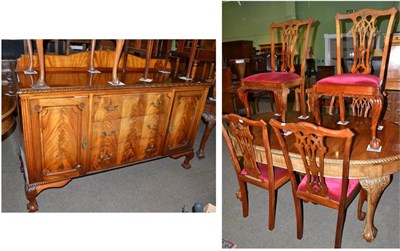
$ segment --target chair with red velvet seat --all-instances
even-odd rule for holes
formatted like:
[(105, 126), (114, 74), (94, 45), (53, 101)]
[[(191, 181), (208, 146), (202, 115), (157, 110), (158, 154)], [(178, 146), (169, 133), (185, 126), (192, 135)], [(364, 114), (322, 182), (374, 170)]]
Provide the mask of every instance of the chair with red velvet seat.
[[(291, 178), (292, 190), (295, 204), (297, 227), (297, 238), (301, 239), (303, 235), (302, 201), (310, 202), (338, 210), (338, 215), (336, 227), (335, 248), (340, 248), (344, 222), (347, 208), (360, 190), (361, 187), (358, 179), (349, 179), (349, 168), (350, 150), (354, 134), (349, 128), (338, 130), (330, 129), (307, 122), (289, 123), (283, 123), (271, 118), (270, 123), (277, 137), (282, 150), (286, 165)], [(339, 156), (343, 156), (343, 161), (342, 178), (333, 178), (325, 177), (324, 168), (324, 161), (325, 155), (334, 150), (327, 147), (327, 142), (331, 137), (343, 139), (343, 144), (335, 150)], [(300, 182), (297, 181), (295, 172), (288, 152), (296, 151), (301, 155), (304, 165), (305, 173)], [(295, 138), (295, 143), (288, 146), (283, 136), (283, 131), (291, 131)]]
[[(280, 32), (281, 36), (282, 52), (279, 71), (276, 71), (276, 66), (275, 57), (271, 56), (271, 66), (272, 72), (267, 72), (255, 74), (244, 78), (241, 82), (241, 87), (239, 91), (240, 96), (246, 108), (247, 117), (251, 116), (247, 98), (247, 93), (251, 90), (269, 90), (274, 92), (274, 99), (276, 103), (277, 110), (284, 122), (287, 105), (287, 96), (290, 91), (289, 88), (300, 86), (301, 93), (300, 97), (301, 105), (302, 118), (306, 118), (304, 95), (305, 76), (306, 64), (306, 56), (308, 45), (308, 40), (313, 18), (305, 20), (297, 20), (293, 19), (270, 25), (271, 55), (275, 54), (275, 33)], [(295, 73), (295, 58), (298, 49), (302, 52), (299, 62), (301, 65), (300, 75)]]
[[(343, 97), (350, 97), (365, 98), (369, 100), (372, 106), (372, 138), (370, 142), (370, 147), (374, 149), (379, 149), (380, 145), (380, 141), (376, 136), (376, 131), (380, 115), (381, 115), (383, 98), (382, 93), (382, 85), (385, 73), (385, 68), (388, 56), (389, 39), (392, 29), (394, 18), (397, 12), (397, 8), (393, 7), (387, 10), (363, 9), (352, 13), (344, 14), (336, 14), (335, 18), (336, 24), (336, 46), (337, 74), (323, 79), (317, 82), (313, 87), (313, 110), (317, 123), (321, 123), (319, 104), (318, 100), (322, 95), (333, 96), (338, 96), (339, 100), (340, 118), (340, 123), (345, 124), (345, 110)], [(388, 18), (387, 26), (384, 43), (381, 66), (379, 76), (372, 75), (372, 50), (381, 48), (375, 48), (376, 44), (376, 40), (379, 36), (378, 28), (376, 24), (381, 22), (383, 18)], [(342, 61), (346, 55), (342, 55), (342, 40), (341, 38), (344, 33), (350, 34), (353, 40), (353, 62), (350, 73), (342, 74)], [(350, 30), (346, 30), (347, 26)], [(346, 21), (348, 25), (345, 25)]]
[[(241, 200), (242, 203), (243, 217), (247, 217), (249, 211), (247, 191), (247, 182), (264, 189), (269, 190), (269, 222), (268, 226), (269, 230), (273, 230), (275, 226), (275, 219), (276, 197), (277, 189), (289, 181), (289, 175), (286, 169), (273, 166), (266, 123), (262, 120), (258, 121), (254, 121), (240, 116), (236, 114), (223, 115), (223, 119), (228, 125), (228, 132), (222, 125), (223, 134), (226, 144), (230, 153), (234, 168), (238, 179), (240, 191), (236, 193), (237, 198)], [(266, 155), (260, 157), (267, 160), (268, 165), (256, 162), (256, 154), (253, 147), (253, 140), (262, 140)]]

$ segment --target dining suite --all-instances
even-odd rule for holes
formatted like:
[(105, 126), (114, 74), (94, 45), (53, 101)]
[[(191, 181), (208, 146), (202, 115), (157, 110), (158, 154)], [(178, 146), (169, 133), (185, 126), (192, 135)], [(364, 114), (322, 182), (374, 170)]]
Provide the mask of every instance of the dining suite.
[[(322, 199), (328, 191), (334, 193), (334, 187), (324, 187), (325, 192), (319, 192), (320, 185), (326, 185), (325, 180), (334, 178), (349, 183), (348, 191), (346, 185), (341, 186), (351, 197), (340, 201), (346, 209), (358, 192), (353, 193), (353, 181), (359, 183), (359, 191), (358, 220), (365, 220), (365, 226), (361, 234), (368, 243), (376, 238), (378, 230), (374, 225), (374, 214), (381, 195), (390, 182), (392, 174), (400, 172), (400, 128), (398, 124), (381, 119), (386, 63), (389, 57), (389, 44), (395, 15), (399, 12), (396, 7), (386, 10), (364, 9), (349, 13), (336, 15), (336, 24), (337, 56), (341, 58), (341, 20), (350, 19), (353, 23), (350, 30), (353, 40), (354, 51), (353, 66), (351, 73), (342, 74), (341, 60), (337, 60), (338, 71), (336, 75), (321, 80), (308, 90), (310, 100), (309, 113), (305, 112), (305, 91), (304, 87), (305, 77), (305, 51), (298, 53), (295, 46), (298, 39), (307, 47), (310, 27), (313, 21), (290, 20), (271, 25), (271, 37), (272, 55), (274, 55), (274, 28), (278, 27), (282, 28), (281, 37), (283, 52), (276, 66), (275, 57), (271, 56), (272, 72), (258, 73), (244, 78), (238, 91), (239, 96), (245, 107), (246, 117), (232, 117), (232, 114), (224, 115), (223, 120), (228, 130), (222, 129), (238, 178), (240, 187), (237, 196), (243, 205), (243, 216), (247, 217), (247, 192), (240, 180), (261, 186), (264, 182), (266, 189), (277, 189), (285, 172), (279, 168), (291, 170), (307, 183), (307, 189), (295, 186), (296, 182), (292, 181), (294, 201), (302, 188), (310, 193), (320, 194), (316, 203), (339, 209), (335, 247), (341, 247), (341, 234), (344, 222), (343, 208), (340, 204), (329, 206), (333, 198)], [(326, 140), (323, 150), (320, 145), (309, 146), (305, 152), (309, 154), (316, 149), (324, 151), (318, 162), (312, 154), (305, 157), (299, 146), (299, 136), (305, 132), (292, 133), (285, 125), (299, 122), (304, 122), (317, 131), (329, 131), (338, 135), (350, 132), (346, 151), (344, 142), (338, 139)], [(376, 21), (382, 16), (389, 19), (383, 49), (382, 65), (378, 77), (371, 73), (372, 49), (376, 32)], [(257, 113), (251, 115), (247, 94), (251, 90), (269, 90), (274, 92), (277, 112)], [(320, 98), (325, 95), (339, 97), (340, 115), (325, 114), (321, 116), (321, 102)], [(287, 96), (291, 87), (300, 86), (301, 112), (292, 112), (287, 110)], [(344, 98), (353, 98), (353, 115), (345, 114)], [(270, 230), (273, 230), (274, 223), (275, 199), (270, 200)], [(361, 116), (354, 115), (354, 106), (358, 101), (366, 112)], [(300, 57), (301, 69), (296, 72), (293, 61), (295, 53)], [(302, 239), (302, 225), (297, 217), (298, 230), (297, 238)], [(311, 133), (307, 141), (319, 141), (317, 134)], [(303, 35), (298, 32), (301, 25), (309, 26)], [(313, 172), (319, 172), (322, 167), (322, 176), (316, 179)], [(367, 202), (366, 212), (362, 212), (362, 205)], [(307, 202), (313, 199), (304, 195), (303, 200)], [(272, 130), (270, 123), (281, 129)], [(296, 217), (300, 216), (296, 202)], [(271, 186), (271, 181), (279, 183)], [(265, 131), (269, 133), (266, 140)], [(311, 177), (308, 168), (312, 169)], [(258, 121), (264, 121), (257, 126)]]

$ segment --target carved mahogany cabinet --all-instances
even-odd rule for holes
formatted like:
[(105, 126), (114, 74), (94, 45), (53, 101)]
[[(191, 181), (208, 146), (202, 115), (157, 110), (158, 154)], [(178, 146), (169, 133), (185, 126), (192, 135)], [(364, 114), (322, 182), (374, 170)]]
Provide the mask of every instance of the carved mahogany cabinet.
[[(103, 70), (101, 74), (91, 74), (84, 71), (80, 72), (75, 71), (71, 72), (47, 72), (46, 82), (51, 88), (37, 89), (31, 88), (31, 83), (35, 83), (36, 75), (27, 76), (23, 72), (19, 73), (18, 96), (23, 139), (20, 150), (21, 166), (26, 182), (26, 196), (29, 201), (28, 211), (38, 211), (36, 196), (44, 189), (64, 186), (73, 178), (102, 171), (169, 156), (175, 158), (185, 156), (183, 168), (191, 168), (189, 161), (194, 157), (193, 146), (209, 88), (209, 83), (181, 81), (183, 80), (155, 82), (148, 84), (133, 81), (122, 86), (111, 86), (107, 82), (111, 77), (111, 73)], [(126, 79), (136, 79), (126, 75)]]

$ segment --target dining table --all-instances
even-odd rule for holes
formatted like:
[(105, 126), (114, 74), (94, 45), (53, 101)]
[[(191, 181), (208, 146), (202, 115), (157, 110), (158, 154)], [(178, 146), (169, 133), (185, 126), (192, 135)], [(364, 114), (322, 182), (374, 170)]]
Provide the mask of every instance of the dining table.
[[(362, 234), (364, 239), (369, 242), (373, 241), (376, 237), (378, 231), (374, 224), (374, 219), (375, 211), (380, 197), (382, 193), (389, 184), (391, 179), (391, 175), (400, 172), (400, 126), (389, 121), (381, 120), (379, 124), (378, 136), (382, 141), (382, 148), (380, 152), (366, 151), (370, 140), (370, 133), (372, 122), (371, 118), (352, 116), (345, 117), (350, 122), (346, 125), (339, 125), (335, 123), (339, 120), (339, 115), (331, 115), (325, 114), (322, 119), (322, 126), (333, 129), (339, 129), (350, 128), (354, 134), (350, 156), (349, 179), (359, 179), (361, 186), (367, 191), (367, 205), (365, 215), (365, 226)], [(342, 170), (344, 142), (337, 138), (326, 138), (326, 145), (328, 150), (325, 156), (324, 171), (326, 177), (342, 177)], [(268, 122), (272, 117), (280, 121), (280, 116), (276, 116), (272, 111), (267, 113), (261, 113), (251, 116), (251, 120), (264, 120), (268, 125), (267, 129), (270, 137), (271, 151), (274, 166), (286, 168), (285, 160), (277, 139), (271, 127)], [(294, 145), (296, 137), (292, 134), (285, 137), (290, 157), (295, 171), (304, 173), (305, 171), (301, 156)], [(254, 146), (256, 154), (256, 161), (267, 164), (266, 154), (262, 142), (261, 131), (254, 129)], [(286, 113), (286, 123), (305, 121), (299, 119), (300, 112), (292, 112), (290, 111)], [(310, 113), (307, 122), (315, 123), (315, 117)]]

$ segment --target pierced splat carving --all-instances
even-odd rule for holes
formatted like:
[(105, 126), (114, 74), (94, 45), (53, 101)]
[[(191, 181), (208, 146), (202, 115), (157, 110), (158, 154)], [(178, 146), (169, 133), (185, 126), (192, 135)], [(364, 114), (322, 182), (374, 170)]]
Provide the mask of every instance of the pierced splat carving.
[(355, 97), (354, 97), (351, 105), (353, 116), (366, 117), (368, 117), (368, 114), (371, 108), (372, 101), (371, 100), (364, 97), (359, 97), (361, 98)]
[(248, 124), (244, 124), (240, 119), (238, 123), (231, 122), (229, 126), (229, 132), (230, 136), (234, 139), (241, 152), (242, 156), (242, 161), (243, 167), (246, 171), (248, 175), (254, 177), (258, 179), (261, 173), (257, 166), (256, 160), (253, 148), (253, 140), (254, 138), (250, 131)]
[(293, 72), (295, 71), (294, 64), (294, 55), (295, 57), (296, 44), (299, 37), (298, 26), (294, 24), (289, 24), (283, 28), (282, 35), (282, 40), (283, 44), (282, 51), (282, 62), (281, 71), (288, 71)]
[(353, 37), (354, 58), (353, 65), (351, 71), (353, 74), (358, 72), (367, 74), (371, 72), (371, 52), (373, 44), (374, 39), (377, 31), (375, 24), (376, 24), (376, 16), (373, 16), (368, 13), (360, 13), (360, 15), (353, 17), (353, 26), (349, 32)]
[(328, 188), (325, 182), (324, 175), (324, 157), (327, 151), (327, 149), (323, 143), (324, 137), (315, 135), (311, 133), (304, 133), (297, 131), (296, 133), (295, 131), (296, 141), (295, 145), (301, 155), (306, 170), (307, 182), (306, 187), (308, 192), (319, 195), (325, 197), (328, 191)]

